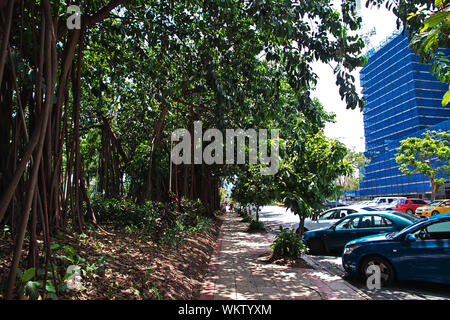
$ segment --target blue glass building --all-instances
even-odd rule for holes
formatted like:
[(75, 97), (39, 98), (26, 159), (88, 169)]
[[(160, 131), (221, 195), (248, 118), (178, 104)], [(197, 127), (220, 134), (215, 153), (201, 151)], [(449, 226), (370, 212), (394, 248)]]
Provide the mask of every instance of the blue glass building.
[[(442, 97), (448, 88), (448, 84), (443, 84), (430, 74), (430, 66), (419, 63), (419, 59), (409, 47), (408, 39), (404, 36), (397, 34), (391, 37), (382, 47), (370, 55), (367, 65), (360, 72), (362, 92), (366, 102), (363, 114), (366, 145), (365, 155), (371, 160), (364, 170), (364, 177), (360, 187), (360, 195), (364, 197), (387, 196), (403, 196), (429, 198), (431, 190), (428, 178), (421, 174), (416, 174), (409, 177), (401, 173), (395, 159), (396, 149), (399, 145), (399, 141), (411, 136), (421, 137), (422, 132), (435, 129), (450, 130), (450, 106), (442, 107)], [(440, 192), (442, 197), (446, 196), (444, 187)]]

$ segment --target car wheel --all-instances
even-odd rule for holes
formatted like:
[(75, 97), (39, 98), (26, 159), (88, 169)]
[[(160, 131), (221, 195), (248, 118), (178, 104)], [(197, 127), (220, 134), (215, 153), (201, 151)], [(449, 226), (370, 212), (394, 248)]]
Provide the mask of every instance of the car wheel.
[(413, 214), (413, 211), (411, 209), (407, 209), (406, 212), (408, 214)]
[(325, 246), (322, 240), (317, 238), (313, 238), (310, 242), (309, 245), (310, 253), (315, 255), (324, 253), (325, 251)]
[(433, 216), (439, 214), (439, 212), (438, 211), (434, 211), (430, 214)]
[(382, 287), (390, 285), (393, 281), (395, 277), (395, 272), (390, 262), (386, 259), (382, 257), (377, 256), (373, 256), (367, 258), (363, 260), (361, 268), (361, 273), (364, 280), (367, 281), (368, 277), (373, 274), (368, 269), (369, 267), (374, 265), (380, 268), (381, 283), (380, 284)]

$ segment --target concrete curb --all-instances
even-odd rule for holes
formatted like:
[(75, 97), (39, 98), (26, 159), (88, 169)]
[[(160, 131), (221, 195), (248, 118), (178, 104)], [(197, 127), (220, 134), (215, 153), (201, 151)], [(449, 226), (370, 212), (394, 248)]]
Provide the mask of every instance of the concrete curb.
[[(302, 257), (305, 261), (316, 269), (328, 273), (328, 274), (336, 276), (341, 277), (341, 276), (333, 271), (325, 265), (321, 264), (318, 263), (306, 255), (302, 255)], [(352, 290), (363, 299), (368, 300), (372, 300), (372, 298), (356, 287), (348, 283), (347, 281), (343, 280), (346, 287), (347, 287)]]
[[(301, 268), (302, 271), (308, 279), (324, 293), (328, 299), (341, 299), (340, 295), (335, 291), (325, 282), (321, 280), (316, 276), (310, 270)], [(319, 271), (324, 272), (331, 276), (340, 276), (331, 270), (325, 265), (320, 264), (315, 261), (303, 253), (301, 259), (303, 259), (316, 270)], [(363, 299), (368, 300), (373, 300), (370, 297), (360, 290), (342, 279), (344, 285), (354, 292)], [(270, 242), (274, 241), (271, 236), (275, 237), (275, 234), (269, 232), (265, 232), (264, 235), (266, 239)], [(291, 269), (298, 269), (300, 268), (285, 267)]]

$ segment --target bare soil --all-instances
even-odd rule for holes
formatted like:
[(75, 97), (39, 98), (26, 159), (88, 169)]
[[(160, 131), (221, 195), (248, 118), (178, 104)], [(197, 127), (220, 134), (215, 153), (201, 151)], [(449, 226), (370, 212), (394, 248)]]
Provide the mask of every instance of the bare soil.
[[(95, 231), (85, 231), (87, 237), (82, 238), (69, 235), (57, 239), (57, 243), (69, 245), (75, 249), (76, 254), (84, 258), (89, 263), (98, 263), (101, 256), (106, 256), (104, 270), (82, 275), (82, 284), (85, 289), (62, 292), (58, 294), (58, 299), (75, 300), (130, 300), (141, 299), (190, 300), (198, 299), (205, 278), (208, 272), (209, 262), (215, 247), (221, 224), (221, 220), (217, 219), (210, 231), (194, 234), (190, 234), (184, 240), (181, 246), (163, 247), (157, 245), (150, 240), (144, 240), (140, 237), (129, 233), (115, 230), (108, 226), (101, 226), (107, 232)], [(3, 293), (12, 257), (12, 239), (1, 239), (0, 246), (0, 299), (4, 298)], [(24, 256), (27, 251), (25, 247)]]

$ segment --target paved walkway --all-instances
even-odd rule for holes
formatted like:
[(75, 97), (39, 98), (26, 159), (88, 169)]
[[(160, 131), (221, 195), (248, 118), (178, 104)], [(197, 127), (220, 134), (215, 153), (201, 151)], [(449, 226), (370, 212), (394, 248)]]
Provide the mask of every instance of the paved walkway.
[(234, 213), (227, 213), (224, 218), (218, 244), (210, 264), (210, 274), (205, 283), (201, 295), (200, 300), (283, 300), (294, 299), (311, 300), (334, 299), (345, 299), (352, 300), (369, 298), (356, 289), (349, 285), (341, 278), (313, 265), (312, 269), (289, 267), (265, 263), (261, 260), (270, 253), (270, 246), (272, 242), (269, 236), (263, 233), (246, 233), (248, 223), (241, 222), (242, 218)]

